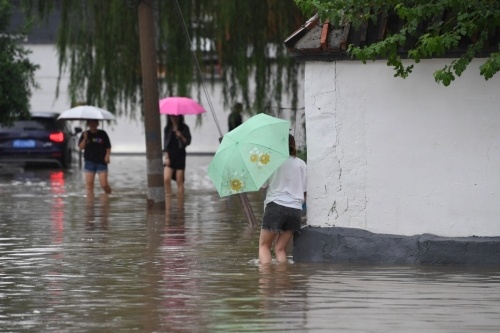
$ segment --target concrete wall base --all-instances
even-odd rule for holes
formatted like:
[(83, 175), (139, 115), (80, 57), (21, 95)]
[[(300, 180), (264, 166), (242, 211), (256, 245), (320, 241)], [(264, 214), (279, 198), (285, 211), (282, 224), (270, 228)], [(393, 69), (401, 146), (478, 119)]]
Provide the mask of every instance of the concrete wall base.
[(299, 235), (294, 236), (293, 260), (297, 262), (326, 262), (337, 263), (341, 262), (399, 264), (428, 264), (451, 265), (500, 265), (500, 237), (444, 237), (428, 234), (409, 236), (386, 234), (377, 234), (361, 229), (334, 227), (318, 227), (304, 226)]

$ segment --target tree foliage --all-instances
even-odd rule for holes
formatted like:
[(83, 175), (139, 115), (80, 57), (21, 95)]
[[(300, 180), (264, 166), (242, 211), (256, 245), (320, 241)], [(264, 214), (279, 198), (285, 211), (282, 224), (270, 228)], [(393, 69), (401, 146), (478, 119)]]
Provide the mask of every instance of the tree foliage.
[[(225, 107), (239, 100), (256, 112), (262, 112), (267, 105), (272, 104), (279, 106), (284, 93), (290, 94), (292, 107), (297, 107), (297, 81), (299, 66), (287, 54), (282, 41), (303, 23), (303, 16), (292, 0), (194, 0), (190, 1), (170, 0), (152, 0), (155, 18), (160, 96), (179, 95), (189, 96), (193, 85), (200, 85), (202, 79), (196, 70), (192, 49), (196, 50), (195, 54), (204, 73), (203, 82), (222, 83)], [(50, 11), (60, 6), (62, 20), (57, 39), (60, 71), (68, 70), (70, 75), (69, 94), (73, 103), (80, 102), (103, 106), (118, 113), (130, 111), (141, 99), (141, 84), (138, 17), (137, 6), (141, 0), (88, 0), (82, 1), (60, 0), (25, 0), (29, 7), (28, 14), (45, 18)], [(123, 104), (132, 108), (117, 108)]]
[(396, 76), (405, 78), (411, 73), (414, 65), (404, 66), (399, 49), (408, 49), (406, 57), (417, 63), (424, 58), (443, 57), (451, 52), (458, 55), (448, 64), (434, 73), (435, 80), (447, 86), (463, 73), (473, 58), (484, 57), (485, 61), (480, 67), (480, 74), (487, 80), (494, 76), (500, 69), (499, 35), (500, 19), (500, 2), (496, 0), (437, 0), (433, 1), (421, 0), (373, 0), (369, 1), (357, 0), (295, 0), (296, 4), (307, 14), (318, 13), (323, 20), (329, 19), (332, 24), (341, 25), (347, 22), (358, 28), (365, 22), (378, 20), (383, 15), (396, 15), (402, 23), (398, 28), (390, 31), (388, 37), (381, 41), (365, 46), (350, 46), (348, 52), (354, 57), (364, 62), (381, 58), (387, 59), (389, 65), (394, 67)]
[(37, 87), (34, 78), (34, 73), (38, 67), (30, 62), (27, 56), (29, 52), (19, 45), (18, 40), (23, 37), (7, 31), (10, 22), (11, 6), (9, 0), (0, 0), (0, 102), (0, 124), (10, 125), (13, 120), (20, 118), (28, 118), (30, 114), (30, 103), (31, 89)]

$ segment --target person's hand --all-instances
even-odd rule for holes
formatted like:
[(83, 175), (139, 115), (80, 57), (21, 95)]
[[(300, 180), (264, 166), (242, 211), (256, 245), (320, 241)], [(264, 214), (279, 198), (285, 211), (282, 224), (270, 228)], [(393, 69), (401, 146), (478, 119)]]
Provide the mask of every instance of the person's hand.
[(81, 150), (85, 149), (88, 139), (88, 132), (86, 131), (85, 130), (82, 134), (82, 138), (80, 142), (79, 140), (78, 146), (80, 150)]
[(179, 138), (181, 136), (181, 132), (179, 130), (175, 130), (174, 132), (177, 138)]
[(106, 155), (104, 159), (104, 162), (107, 164), (111, 163), (110, 162), (110, 156)]

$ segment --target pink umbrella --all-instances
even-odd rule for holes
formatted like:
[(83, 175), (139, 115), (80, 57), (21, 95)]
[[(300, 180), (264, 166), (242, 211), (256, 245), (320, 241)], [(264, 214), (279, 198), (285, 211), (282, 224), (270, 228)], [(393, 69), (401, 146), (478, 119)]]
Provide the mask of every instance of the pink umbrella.
[(206, 112), (204, 108), (195, 101), (189, 98), (185, 97), (176, 97), (168, 97), (160, 100), (159, 105), (160, 110), (160, 114), (175, 115), (193, 115), (200, 114)]

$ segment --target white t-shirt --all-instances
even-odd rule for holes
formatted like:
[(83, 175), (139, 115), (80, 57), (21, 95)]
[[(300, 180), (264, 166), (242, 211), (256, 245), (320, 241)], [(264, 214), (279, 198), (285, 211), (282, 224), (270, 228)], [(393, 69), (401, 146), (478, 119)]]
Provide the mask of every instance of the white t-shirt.
[(271, 176), (262, 186), (263, 188), (267, 187), (266, 198), (263, 204), (267, 205), (270, 201), (283, 206), (299, 209), (302, 209), (302, 205), (304, 201), (304, 194), (306, 191), (307, 184), (306, 173), (306, 163), (298, 157), (290, 156)]

